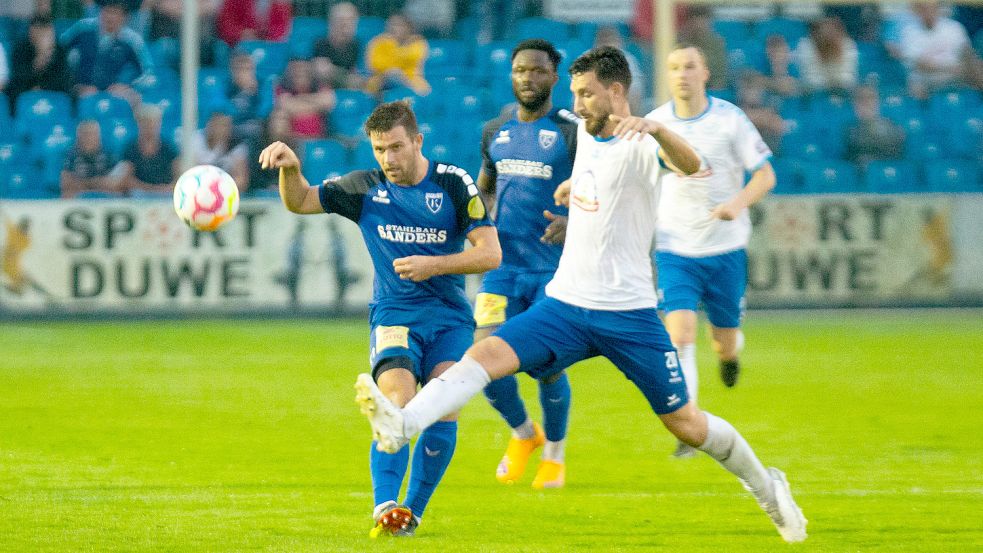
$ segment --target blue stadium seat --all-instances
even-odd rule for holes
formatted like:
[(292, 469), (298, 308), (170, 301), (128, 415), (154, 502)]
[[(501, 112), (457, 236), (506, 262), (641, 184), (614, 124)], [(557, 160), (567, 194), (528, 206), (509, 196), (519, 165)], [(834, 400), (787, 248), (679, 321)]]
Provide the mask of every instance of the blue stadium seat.
[(474, 41), (469, 41), (453, 39), (433, 39), (429, 41), (429, 54), (425, 64), (426, 70), (437, 69), (447, 68), (460, 69), (468, 67), (471, 62), (471, 46)]
[(804, 21), (780, 17), (775, 17), (757, 23), (754, 29), (755, 35), (762, 41), (772, 34), (778, 34), (783, 36), (791, 48), (795, 48), (801, 38), (805, 37), (808, 33), (808, 26)]
[(511, 72), (511, 56), (512, 44), (504, 41), (495, 41), (479, 46), (474, 51), (474, 64), (479, 76), (484, 82), (494, 84), (497, 80), (508, 79)]
[(732, 20), (721, 19), (712, 21), (712, 28), (724, 39), (725, 43), (738, 43), (753, 38), (753, 30), (749, 22), (741, 20)]
[(289, 60), (289, 44), (267, 41), (249, 40), (238, 43), (237, 49), (247, 52), (251, 55), (256, 65), (257, 79), (262, 80), (272, 75), (281, 75), (286, 67)]
[(72, 115), (71, 99), (67, 94), (59, 92), (32, 90), (18, 96), (15, 109), (16, 123), (18, 130), (18, 136), (24, 136), (29, 129), (38, 123), (42, 124), (53, 121), (70, 119)]
[(764, 47), (764, 42), (754, 39), (744, 41), (731, 43), (726, 44), (727, 50), (727, 67), (730, 74), (737, 75), (746, 69), (752, 69), (758, 71), (763, 71), (766, 66), (766, 59)]
[(983, 159), (983, 119), (976, 117), (969, 117), (956, 122), (946, 129), (945, 135), (948, 137), (949, 155), (962, 157), (968, 159), (979, 160)]
[(13, 137), (12, 119), (10, 109), (9, 101), (6, 95), (0, 92), (0, 141)]
[(804, 161), (821, 161), (827, 157), (822, 144), (816, 137), (811, 134), (803, 133), (804, 134), (783, 137), (781, 148), (782, 157)]
[(873, 161), (866, 167), (865, 184), (867, 191), (877, 193), (900, 193), (923, 192), (925, 188), (918, 177), (917, 167), (913, 162), (889, 160), (890, 161)]
[(804, 185), (802, 177), (803, 167), (805, 163), (795, 159), (777, 158), (773, 158), (771, 162), (776, 175), (776, 185), (773, 191), (776, 194), (801, 194), (809, 192)]
[(939, 130), (944, 130), (948, 127), (960, 123), (968, 116), (979, 116), (979, 108), (982, 102), (980, 92), (967, 89), (957, 89), (937, 92), (930, 97), (928, 103), (928, 114), (935, 127)]
[(376, 102), (374, 98), (361, 90), (338, 89), (336, 93), (336, 105), (331, 114), (331, 133), (345, 137), (355, 137), (363, 134), (362, 126), (374, 107)]
[(148, 47), (155, 68), (169, 68), (174, 70), (178, 70), (180, 66), (180, 43), (176, 38), (164, 37), (151, 42)]
[(301, 17), (293, 17), (289, 40), (291, 56), (306, 59), (312, 58), (315, 43), (320, 39), (326, 37), (328, 28), (327, 19), (318, 17)]
[(377, 16), (363, 16), (359, 16), (358, 26), (356, 32), (356, 39), (364, 46), (373, 38), (381, 33), (385, 30), (385, 20)]
[(335, 172), (342, 174), (349, 172), (348, 152), (342, 143), (332, 139), (306, 140), (303, 150), (303, 174), (312, 185), (320, 184), (330, 173)]
[(939, 159), (927, 163), (925, 167), (926, 184), (931, 192), (983, 192), (983, 183), (978, 165), (969, 160), (955, 159)]
[(903, 125), (909, 119), (915, 117), (921, 118), (922, 114), (921, 107), (917, 101), (911, 97), (903, 90), (893, 89), (882, 95), (881, 100), (881, 111), (882, 115), (894, 122)]
[(912, 139), (906, 139), (905, 148), (905, 157), (913, 161), (922, 162), (937, 160), (945, 156), (946, 152), (943, 140), (940, 135), (932, 134), (925, 134)]
[(6, 172), (0, 171), (0, 197), (11, 199), (44, 199), (57, 198), (60, 194), (60, 189), (51, 189), (43, 185), (36, 169), (28, 165), (21, 165)]
[(848, 162), (832, 160), (826, 160), (820, 162), (806, 163), (802, 165), (803, 188), (810, 193), (853, 193), (859, 191), (857, 173), (856, 168)]
[(371, 143), (367, 138), (358, 142), (352, 152), (352, 168), (360, 170), (369, 170), (377, 167), (377, 163), (372, 148)]
[(115, 96), (107, 92), (100, 92), (78, 99), (78, 119), (95, 119), (100, 121), (111, 118), (118, 118), (133, 119), (132, 109), (129, 102), (125, 99), (119, 96)]
[(2, 142), (0, 145), (0, 172), (5, 172), (25, 162), (25, 157), (22, 152), (22, 146), (16, 142)]
[(384, 91), (382, 98), (383, 102), (390, 102), (400, 100), (405, 100), (415, 109), (421, 98), (415, 91), (407, 87), (397, 87)]
[(558, 73), (562, 75), (568, 75), (568, 70), (573, 61), (583, 53), (592, 47), (592, 42), (584, 42), (577, 40), (568, 40), (555, 43), (557, 50), (561, 55), (561, 60), (557, 69)]
[(457, 39), (471, 42), (475, 42), (480, 32), (480, 22), (477, 16), (471, 15), (466, 17), (462, 17), (456, 20), (454, 24), (454, 35)]
[(471, 118), (489, 118), (490, 113), (486, 106), (489, 103), (484, 90), (470, 87), (456, 87), (448, 89), (443, 95), (444, 101), (444, 114), (466, 119)]
[(74, 129), (63, 129), (49, 135), (33, 147), (30, 156), (31, 160), (41, 166), (41, 177), (47, 187), (56, 191), (60, 185), (60, 174), (66, 154), (73, 146), (75, 138)]
[(516, 42), (527, 39), (534, 38), (542, 38), (555, 44), (565, 41), (571, 37), (571, 32), (570, 25), (566, 23), (542, 17), (527, 17), (517, 21), (511, 33), (511, 38)]
[(137, 128), (135, 122), (131, 119), (112, 119), (100, 121), (100, 126), (103, 148), (116, 159), (121, 158), (127, 147), (136, 139), (137, 133)]

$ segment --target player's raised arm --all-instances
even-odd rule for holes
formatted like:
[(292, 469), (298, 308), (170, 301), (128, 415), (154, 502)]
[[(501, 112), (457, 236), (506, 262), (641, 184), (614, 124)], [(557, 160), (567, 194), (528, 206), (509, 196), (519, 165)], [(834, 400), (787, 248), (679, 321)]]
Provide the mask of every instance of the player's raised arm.
[(317, 187), (312, 187), (300, 171), (300, 160), (294, 151), (287, 145), (278, 141), (267, 146), (260, 154), (258, 161), (263, 169), (279, 169), (279, 190), (281, 198), (286, 208), (291, 212), (303, 214), (323, 213), (324, 211), (319, 199)]
[(701, 163), (699, 156), (687, 141), (660, 122), (646, 118), (634, 116), (623, 117), (613, 114), (608, 117), (616, 124), (613, 135), (626, 140), (638, 139), (645, 134), (651, 135), (660, 145), (659, 156), (674, 168), (687, 175), (694, 174), (699, 170)]

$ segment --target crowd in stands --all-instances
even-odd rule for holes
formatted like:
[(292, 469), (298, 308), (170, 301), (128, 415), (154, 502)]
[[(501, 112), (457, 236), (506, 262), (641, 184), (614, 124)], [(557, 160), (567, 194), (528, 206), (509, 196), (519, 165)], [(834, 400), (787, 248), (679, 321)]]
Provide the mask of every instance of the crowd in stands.
[[(651, 68), (652, 2), (638, 0), (633, 21), (622, 24), (566, 23), (543, 17), (543, 2), (426, 0), (341, 2), (329, 0), (200, 0), (199, 128), (190, 144), (180, 144), (180, 49), (183, 0), (5, 0), (0, 5), (0, 196), (13, 198), (151, 196), (168, 194), (178, 171), (181, 148), (190, 148), (195, 162), (217, 164), (231, 173), (245, 194), (274, 194), (277, 178), (251, 162), (264, 145), (279, 139), (299, 149), (309, 181), (375, 163), (360, 124), (378, 101), (411, 100), (425, 132), (425, 155), (453, 161), (477, 172), (481, 125), (513, 100), (509, 78), (511, 48), (518, 40), (538, 36), (553, 41), (564, 56), (554, 100), (558, 106), (572, 106), (566, 69), (578, 54), (597, 44), (624, 48), (637, 78), (630, 93), (633, 110), (643, 114), (653, 107)], [(775, 152), (780, 192), (848, 192), (983, 191), (983, 9), (927, 1), (885, 10), (870, 4), (815, 6), (807, 18), (785, 13), (779, 4), (765, 13), (707, 4), (680, 5), (675, 16), (679, 40), (701, 47), (711, 71), (711, 94), (740, 105)]]

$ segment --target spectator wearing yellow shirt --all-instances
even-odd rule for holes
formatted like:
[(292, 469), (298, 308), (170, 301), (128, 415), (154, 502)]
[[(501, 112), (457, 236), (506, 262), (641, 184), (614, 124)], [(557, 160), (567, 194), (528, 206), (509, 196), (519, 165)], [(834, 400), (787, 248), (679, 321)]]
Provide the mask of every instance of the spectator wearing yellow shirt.
[(393, 14), (388, 18), (385, 31), (371, 40), (367, 46), (366, 57), (366, 64), (371, 74), (366, 83), (366, 89), (371, 93), (399, 86), (407, 86), (421, 96), (429, 94), (431, 87), (424, 77), (423, 72), (424, 63), (428, 55), (429, 46), (426, 40), (415, 32), (409, 20), (401, 14)]

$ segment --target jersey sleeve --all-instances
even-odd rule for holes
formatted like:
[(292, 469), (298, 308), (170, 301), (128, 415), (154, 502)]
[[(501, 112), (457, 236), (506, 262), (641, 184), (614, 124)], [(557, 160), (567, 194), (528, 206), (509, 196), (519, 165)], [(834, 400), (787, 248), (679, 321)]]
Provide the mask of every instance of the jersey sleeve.
[(454, 205), (459, 231), (466, 235), (476, 228), (482, 226), (493, 226), (484, 203), (479, 193), (477, 186), (471, 176), (462, 168), (444, 164), (438, 162), (437, 169), (437, 183), (446, 190)]
[(494, 181), (497, 177), (497, 169), (494, 162), (491, 158), (489, 149), (491, 142), (503, 123), (500, 119), (496, 119), (487, 123), (483, 128), (482, 132), (481, 147), (481, 153), (482, 161), (481, 170)]
[(319, 187), (318, 192), (321, 205), (325, 212), (338, 214), (357, 223), (360, 217), (365, 196), (369, 189), (382, 181), (375, 171), (355, 171), (342, 176), (327, 180)]
[(557, 119), (558, 125), (566, 143), (571, 162), (575, 160), (577, 145), (578, 127), (581, 120), (577, 115), (570, 111), (565, 109), (559, 109), (557, 112)]
[(752, 172), (757, 171), (773, 154), (754, 125), (743, 111), (739, 111), (736, 120), (735, 138), (734, 143), (737, 155), (746, 171)]

